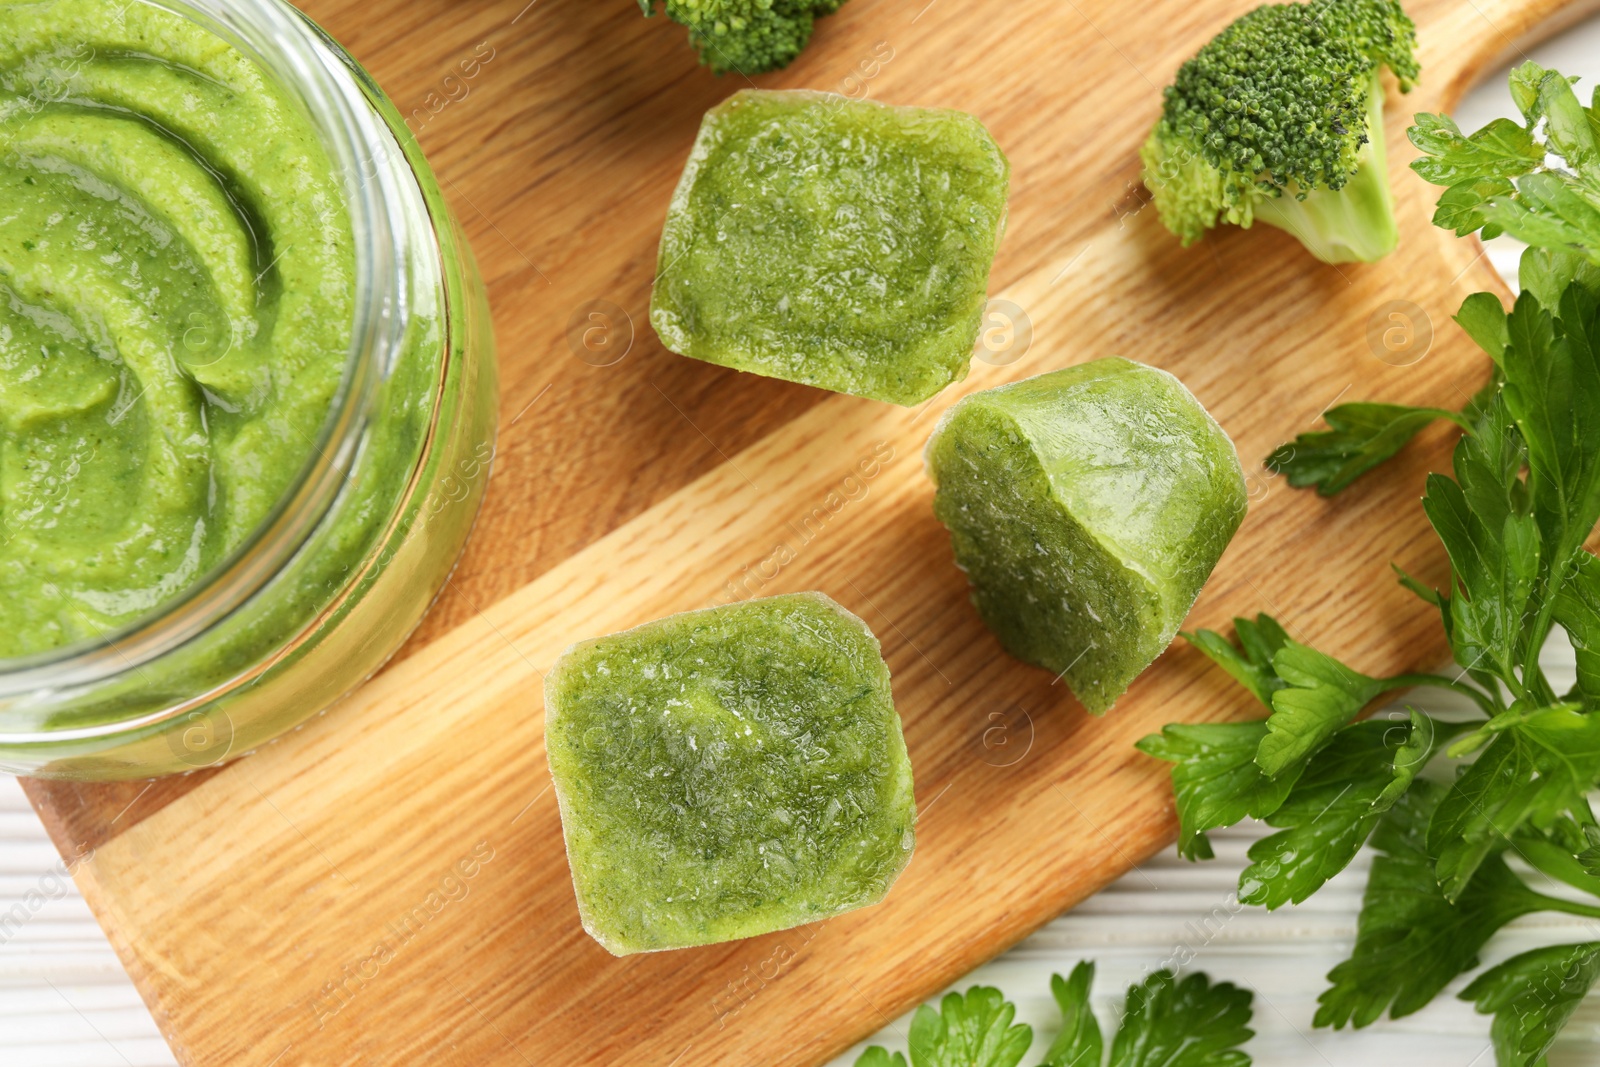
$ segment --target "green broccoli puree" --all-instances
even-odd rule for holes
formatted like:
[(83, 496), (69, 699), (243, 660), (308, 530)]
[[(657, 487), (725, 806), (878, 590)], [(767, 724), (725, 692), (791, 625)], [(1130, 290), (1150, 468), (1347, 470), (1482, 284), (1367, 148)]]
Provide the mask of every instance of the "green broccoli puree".
[(863, 622), (821, 593), (798, 593), (681, 614), (575, 646), (558, 660), (545, 682), (546, 744), (584, 929), (615, 955), (720, 942), (796, 926), (880, 901), (911, 857), (915, 811), (911, 769), (878, 642)]
[(973, 584), (973, 600), (986, 623), (1012, 655), (1061, 675), (1088, 711), (1102, 714), (1168, 645), (1247, 511), (1240, 463), (1228, 437), (1175, 376), (1120, 358), (1107, 358), (973, 394), (948, 410), (928, 442), (925, 461), (936, 488), (934, 513), (950, 529), (955, 558)]
[(339, 385), (353, 329), (354, 259), (341, 182), (300, 106), (246, 56), (197, 24), (148, 4), (118, 0), (0, 1), (0, 618), (0, 658), (31, 654), (95, 636), (144, 616), (181, 594), (252, 533), (303, 469)]
[(668, 212), (652, 298), (651, 322), (665, 346), (676, 353), (741, 370), (905, 405), (917, 404), (967, 374), (969, 357), (979, 330), (989, 274), (1004, 220), (1009, 169), (1005, 157), (978, 120), (963, 112), (888, 106), (825, 92), (745, 90), (708, 112)]

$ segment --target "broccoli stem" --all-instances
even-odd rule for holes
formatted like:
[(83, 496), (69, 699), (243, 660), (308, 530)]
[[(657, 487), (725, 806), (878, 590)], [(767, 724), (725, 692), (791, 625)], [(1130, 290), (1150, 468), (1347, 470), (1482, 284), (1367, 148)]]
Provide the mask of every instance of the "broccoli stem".
[(1384, 90), (1375, 69), (1367, 102), (1367, 140), (1358, 153), (1357, 169), (1341, 189), (1315, 188), (1300, 200), (1291, 188), (1278, 197), (1262, 200), (1255, 206), (1254, 219), (1286, 231), (1301, 241), (1316, 258), (1328, 263), (1373, 262), (1392, 252), (1399, 241), (1392, 194), (1388, 180), (1383, 125)]

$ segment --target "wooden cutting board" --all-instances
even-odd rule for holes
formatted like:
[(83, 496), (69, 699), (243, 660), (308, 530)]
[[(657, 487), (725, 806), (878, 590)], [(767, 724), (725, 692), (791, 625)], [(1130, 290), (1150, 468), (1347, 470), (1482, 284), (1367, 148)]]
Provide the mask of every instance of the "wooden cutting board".
[[(1432, 613), (1393, 584), (1387, 562), (1442, 582), (1445, 564), (1418, 505), (1424, 471), (1447, 463), (1449, 434), (1429, 431), (1391, 470), (1330, 502), (1286, 487), (1255, 462), (1341, 397), (1458, 404), (1479, 385), (1488, 365), (1448, 318), (1470, 291), (1501, 288), (1478, 247), (1428, 225), (1435, 190), (1410, 174), (1403, 131), (1413, 110), (1442, 110), (1536, 28), (1576, 13), (1560, 0), (1417, 0), (1424, 84), (1389, 110), (1387, 134), (1402, 250), (1377, 266), (1321, 266), (1277, 231), (1226, 232), (1184, 251), (1159, 226), (1139, 184), (1136, 154), (1175, 68), (1250, 0), (851, 0), (792, 70), (757, 80), (972, 111), (987, 124), (1014, 164), (1010, 224), (990, 288), (1024, 313), (1032, 336), (913, 411), (739, 374), (665, 353), (647, 326), (648, 294), (663, 211), (704, 110), (747, 82), (698, 70), (677, 26), (643, 18), (629, 0), (313, 0), (306, 9), (373, 71), (411, 120), (477, 250), (495, 309), (503, 387), (498, 457), (474, 539), (440, 603), (396, 663), (341, 706), (253, 756), (188, 778), (111, 786), (27, 785), (84, 892), (183, 1063), (220, 1064), (813, 1064), (824, 1060), (1146, 859), (1175, 836), (1166, 768), (1131, 747), (1162, 723), (1258, 716), (1246, 695), (1188, 647), (1174, 647), (1104, 719), (1090, 719), (1050, 674), (1010, 660), (980, 624), (931, 507), (919, 451), (939, 412), (964, 393), (1114, 352), (1177, 372), (1235, 438), (1250, 471), (1251, 513), (1189, 621), (1222, 628), (1233, 614), (1273, 611), (1298, 636), (1375, 674), (1434, 664), (1445, 654)], [(820, 588), (869, 621), (882, 639), (915, 768), (920, 817), (916, 858), (884, 904), (809, 927), (709, 948), (613, 959), (580, 931), (542, 748), (541, 673), (568, 643), (730, 597)], [(1395, 309), (1411, 318), (1413, 343), (1397, 354), (1382, 343)], [(607, 314), (612, 334), (579, 336)]]

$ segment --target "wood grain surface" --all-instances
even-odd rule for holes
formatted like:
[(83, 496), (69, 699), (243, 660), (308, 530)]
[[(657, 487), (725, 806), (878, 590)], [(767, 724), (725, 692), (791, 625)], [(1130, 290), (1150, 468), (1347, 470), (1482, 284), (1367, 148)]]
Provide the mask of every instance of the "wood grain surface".
[[(931, 506), (919, 450), (940, 411), (966, 392), (1114, 352), (1180, 375), (1234, 437), (1250, 472), (1251, 512), (1189, 622), (1222, 627), (1230, 615), (1272, 610), (1299, 636), (1375, 674), (1437, 663), (1445, 653), (1431, 612), (1389, 580), (1389, 559), (1434, 582), (1446, 573), (1417, 501), (1422, 471), (1446, 463), (1449, 435), (1427, 432), (1391, 472), (1330, 501), (1289, 489), (1254, 462), (1340, 397), (1457, 403), (1480, 384), (1488, 365), (1448, 318), (1470, 291), (1503, 288), (1476, 246), (1428, 226), (1434, 190), (1407, 172), (1409, 113), (1447, 108), (1482, 70), (1537, 27), (1574, 10), (1557, 0), (1431, 0), (1414, 4), (1425, 75), (1418, 91), (1390, 102), (1387, 134), (1402, 249), (1376, 266), (1322, 266), (1276, 230), (1229, 231), (1184, 251), (1161, 229), (1138, 182), (1136, 153), (1175, 67), (1250, 2), (855, 0), (823, 23), (804, 58), (759, 85), (840, 89), (886, 101), (966, 108), (985, 121), (1014, 164), (1010, 224), (990, 287), (1031, 321), (1032, 339), (920, 408), (907, 410), (731, 372), (664, 352), (645, 315), (661, 218), (703, 110), (747, 82), (697, 70), (677, 26), (640, 18), (631, 0), (313, 0), (305, 8), (366, 64), (408, 115), (477, 251), (494, 304), (504, 393), (497, 462), (474, 540), (435, 610), (395, 664), (332, 712), (245, 760), (181, 779), (113, 786), (27, 785), (82, 889), (182, 1062), (197, 1064), (787, 1064), (818, 1063), (1106, 884), (1174, 836), (1166, 767), (1136, 753), (1131, 742), (1168, 721), (1250, 717), (1248, 699), (1190, 649), (1175, 646), (1104, 719), (1091, 719), (1049, 674), (1010, 660), (978, 621)], [(612, 959), (578, 925), (542, 745), (541, 673), (569, 642), (724, 599), (818, 587), (866, 619), (882, 639), (918, 780), (918, 854), (884, 904), (810, 927), (705, 949)], [(569, 323), (605, 301), (627, 355), (607, 367), (573, 342)], [(1397, 359), (1368, 337), (1397, 306), (1414, 319), (1420, 343)]]

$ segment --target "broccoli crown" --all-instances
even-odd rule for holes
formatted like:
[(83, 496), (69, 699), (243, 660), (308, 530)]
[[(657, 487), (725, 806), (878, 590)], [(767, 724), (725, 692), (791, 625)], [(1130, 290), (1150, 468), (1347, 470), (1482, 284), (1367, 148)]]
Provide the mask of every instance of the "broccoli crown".
[[(835, 12), (845, 0), (664, 0), (664, 11), (670, 19), (688, 28), (690, 40), (703, 62), (717, 74), (732, 72), (754, 74), (779, 69), (791, 63), (809, 42), (815, 18)], [(639, 0), (646, 14), (652, 14), (658, 0)]]
[(1165, 90), (1163, 114), (1143, 151), (1147, 182), (1156, 196), (1164, 222), (1189, 243), (1221, 215), (1229, 221), (1249, 226), (1257, 203), (1289, 192), (1301, 199), (1314, 190), (1341, 190), (1364, 162), (1374, 95), (1382, 92), (1375, 75), (1380, 66), (1389, 66), (1403, 90), (1410, 90), (1418, 74), (1414, 25), (1395, 0), (1311, 0), (1307, 3), (1272, 4), (1257, 8), (1229, 25), (1180, 68), (1174, 83)]

